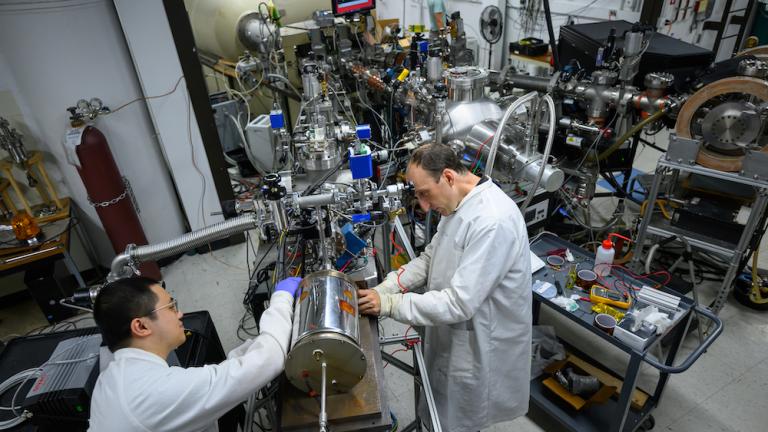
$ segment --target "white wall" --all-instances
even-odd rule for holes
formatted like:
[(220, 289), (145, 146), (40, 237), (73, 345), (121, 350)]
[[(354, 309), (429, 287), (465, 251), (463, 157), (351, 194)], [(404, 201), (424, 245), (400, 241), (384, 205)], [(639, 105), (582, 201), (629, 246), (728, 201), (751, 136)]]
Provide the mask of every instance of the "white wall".
[[(717, 34), (716, 30), (702, 30), (705, 15), (704, 11), (696, 17), (689, 9), (687, 16), (683, 20), (683, 10), (678, 15), (678, 20), (674, 22), (677, 5), (670, 5), (667, 1), (664, 5), (658, 25), (659, 32), (666, 34), (679, 39), (708, 49), (712, 49)], [(735, 38), (731, 38), (722, 41), (717, 58), (719, 60), (730, 58), (735, 44)], [(720, 21), (725, 4), (725, 0), (709, 0), (710, 4), (714, 5), (707, 21)], [(731, 7), (732, 12), (746, 7), (747, 0), (734, 0)], [(723, 33), (723, 37), (738, 33), (738, 25), (729, 25)], [(743, 15), (744, 11), (732, 15)], [(747, 28), (744, 38), (749, 35)], [(690, 4), (691, 8), (695, 2), (691, 0)], [(664, 25), (667, 20), (672, 24)]]
[[(211, 216), (215, 212), (221, 212), (221, 206), (187, 89), (186, 82), (183, 78), (176, 92), (164, 98), (147, 100), (147, 106), (157, 133), (157, 138), (179, 195), (187, 219), (193, 230), (224, 220), (222, 216)], [(157, 95), (167, 93), (183, 75), (179, 59), (162, 2), (153, 0), (113, 0), (143, 92), (147, 95)]]
[[(15, 0), (0, 0), (0, 54), (5, 57), (6, 73), (13, 78), (8, 84), (36, 141), (45, 146), (61, 172), (57, 184), (66, 184), (70, 196), (83, 211), (83, 224), (94, 242), (102, 264), (108, 263), (114, 255), (96, 213), (87, 201), (87, 193), (75, 168), (67, 164), (62, 144), (65, 129), (68, 124), (66, 108), (82, 98), (100, 97), (108, 106), (115, 107), (143, 95), (111, 0), (50, 0), (43, 2), (26, 2)], [(185, 231), (183, 216), (179, 208), (171, 180), (162, 158), (145, 103), (139, 101), (114, 114), (98, 119), (95, 124), (106, 136), (119, 168), (131, 183), (141, 211), (139, 216), (148, 240), (153, 243), (176, 237)]]
[[(22, 104), (16, 91), (17, 87), (4, 56), (0, 51), (0, 116), (8, 120), (12, 128), (17, 129), (23, 136), (23, 143), (28, 152), (35, 151), (41, 152), (43, 156), (43, 165), (59, 197), (70, 196), (71, 192), (47, 143), (40, 141), (40, 131), (29, 108)], [(90, 262), (83, 246), (77, 236), (71, 236), (70, 252), (78, 268), (84, 270), (95, 264)], [(20, 169), (14, 169), (13, 174), (23, 191), (25, 198), (32, 204), (37, 204), (43, 201), (35, 189), (28, 187), (25, 174)], [(10, 192), (9, 194), (18, 208), (22, 208), (22, 203), (14, 193)], [(8, 155), (0, 150), (0, 158), (4, 158)], [(76, 214), (81, 214), (80, 210), (75, 208)]]

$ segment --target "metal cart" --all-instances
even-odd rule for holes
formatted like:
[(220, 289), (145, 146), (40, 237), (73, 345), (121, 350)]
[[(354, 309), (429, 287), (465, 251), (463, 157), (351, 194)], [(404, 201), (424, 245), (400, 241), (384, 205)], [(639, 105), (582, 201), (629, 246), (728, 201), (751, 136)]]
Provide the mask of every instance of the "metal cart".
[[(593, 326), (594, 314), (591, 310), (592, 303), (578, 300), (579, 309), (570, 313), (534, 291), (533, 302), (533, 324), (538, 324), (541, 305), (545, 305), (629, 355), (629, 361), (623, 376), (612, 371), (566, 342), (560, 340), (571, 352), (623, 381), (618, 400), (610, 399), (604, 403), (590, 406), (578, 411), (571, 409), (567, 404), (563, 403), (542, 384), (540, 377), (531, 380), (531, 403), (558, 421), (569, 430), (582, 432), (593, 431), (625, 431), (648, 430), (653, 428), (655, 421), (651, 413), (658, 404), (671, 374), (684, 372), (700, 357), (722, 332), (722, 321), (707, 309), (698, 306), (690, 299), (682, 296), (680, 306), (685, 314), (663, 335), (654, 337), (643, 351), (639, 351)], [(544, 233), (531, 246), (532, 252), (544, 259), (547, 251), (560, 248), (568, 248), (581, 268), (591, 269), (593, 265), (592, 253), (553, 235)], [(674, 365), (678, 350), (687, 332), (694, 312), (712, 321), (713, 329), (698, 347), (679, 365)], [(661, 371), (655, 389), (640, 410), (631, 406), (631, 397), (634, 392), (642, 361)], [(564, 268), (557, 270), (546, 266), (533, 274), (533, 279), (554, 283), (558, 281), (565, 288), (568, 270)], [(649, 351), (664, 338), (671, 342), (666, 358), (660, 362), (651, 357)], [(620, 274), (623, 281), (639, 286), (643, 283), (626, 274)], [(617, 280), (612, 274), (603, 278), (610, 284)], [(677, 295), (663, 286), (662, 291)], [(570, 290), (564, 288), (566, 297), (571, 295)]]

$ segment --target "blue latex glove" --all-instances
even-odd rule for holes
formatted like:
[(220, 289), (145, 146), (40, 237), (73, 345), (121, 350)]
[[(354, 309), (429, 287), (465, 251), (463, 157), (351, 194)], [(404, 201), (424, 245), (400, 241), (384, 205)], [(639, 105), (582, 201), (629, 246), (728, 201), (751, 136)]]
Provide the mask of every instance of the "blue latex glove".
[(282, 291), (286, 292), (294, 296), (297, 290), (302, 279), (301, 277), (289, 277), (278, 282), (276, 285), (274, 290), (275, 292)]

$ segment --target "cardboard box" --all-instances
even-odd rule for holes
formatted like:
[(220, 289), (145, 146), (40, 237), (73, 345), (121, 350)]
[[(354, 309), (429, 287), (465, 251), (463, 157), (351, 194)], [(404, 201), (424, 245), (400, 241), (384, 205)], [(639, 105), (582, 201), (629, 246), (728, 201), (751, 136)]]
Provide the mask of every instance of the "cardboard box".
[(558, 370), (571, 368), (575, 372), (581, 375), (591, 375), (585, 371), (566, 357), (566, 359), (552, 363), (544, 369), (544, 372), (551, 375), (542, 382), (545, 386), (577, 411), (589, 406), (606, 402), (616, 391), (616, 387), (606, 385), (601, 382), (601, 385), (597, 392), (587, 399), (579, 395), (573, 394), (561, 385), (558, 380), (554, 377), (554, 373)]
[[(545, 374), (549, 374), (550, 378), (544, 379), (543, 384), (568, 403), (577, 410), (579, 410), (589, 405), (602, 403), (614, 395), (618, 397), (621, 391), (623, 384), (622, 380), (571, 353), (568, 352), (565, 359), (551, 364), (544, 370)], [(554, 372), (560, 369), (566, 369), (569, 367), (583, 375), (590, 375), (596, 377), (602, 385), (598, 392), (588, 399), (585, 399), (577, 395), (573, 395), (560, 385), (556, 378), (553, 377)], [(631, 405), (634, 409), (639, 410), (643, 408), (650, 397), (649, 394), (637, 388), (632, 391), (631, 401)], [(607, 392), (607, 398), (603, 392)]]

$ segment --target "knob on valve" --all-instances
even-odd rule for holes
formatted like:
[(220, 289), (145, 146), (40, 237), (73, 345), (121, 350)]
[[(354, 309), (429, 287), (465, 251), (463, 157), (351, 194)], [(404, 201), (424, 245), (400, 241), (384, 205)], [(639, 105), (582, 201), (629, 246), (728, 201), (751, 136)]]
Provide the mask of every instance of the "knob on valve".
[(287, 195), (286, 188), (281, 183), (281, 176), (276, 173), (270, 173), (264, 177), (263, 182), (261, 189), (262, 193), (266, 199), (271, 200), (279, 200)]

